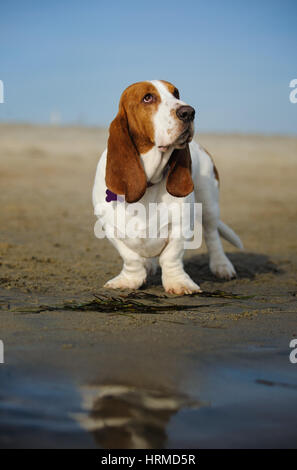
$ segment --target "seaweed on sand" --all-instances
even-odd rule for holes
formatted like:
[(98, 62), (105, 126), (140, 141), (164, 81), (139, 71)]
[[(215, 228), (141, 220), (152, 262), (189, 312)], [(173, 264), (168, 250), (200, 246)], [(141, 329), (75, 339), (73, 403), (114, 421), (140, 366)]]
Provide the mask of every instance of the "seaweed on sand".
[[(192, 304), (186, 304), (172, 303), (169, 301), (182, 296), (175, 297), (159, 296), (154, 294), (142, 292), (134, 292), (116, 297), (103, 294), (94, 294), (94, 298), (89, 301), (81, 303), (73, 302), (66, 302), (60, 305), (40, 305), (36, 307), (21, 307), (14, 310), (15, 312), (24, 313), (41, 313), (47, 311), (87, 311), (107, 313), (119, 312), (120, 313), (145, 313), (154, 314), (167, 313), (173, 311), (179, 311), (194, 310), (206, 307), (220, 307), (230, 304), (228, 303)], [(208, 297), (232, 299), (245, 299), (247, 297), (221, 291), (197, 293), (196, 295), (200, 297)], [(187, 297), (192, 297), (195, 295), (191, 295)]]

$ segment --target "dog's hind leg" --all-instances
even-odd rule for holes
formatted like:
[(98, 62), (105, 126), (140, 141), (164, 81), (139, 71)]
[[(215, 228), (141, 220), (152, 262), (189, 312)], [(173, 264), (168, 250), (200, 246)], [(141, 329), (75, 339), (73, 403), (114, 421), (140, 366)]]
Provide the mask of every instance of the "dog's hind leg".
[(224, 279), (230, 279), (236, 276), (235, 268), (225, 254), (219, 234), (220, 213), (219, 202), (219, 190), (217, 181), (213, 173), (200, 176), (195, 193), (197, 202), (202, 203), (202, 218), (204, 238), (209, 252), (209, 266), (212, 273), (219, 278)]

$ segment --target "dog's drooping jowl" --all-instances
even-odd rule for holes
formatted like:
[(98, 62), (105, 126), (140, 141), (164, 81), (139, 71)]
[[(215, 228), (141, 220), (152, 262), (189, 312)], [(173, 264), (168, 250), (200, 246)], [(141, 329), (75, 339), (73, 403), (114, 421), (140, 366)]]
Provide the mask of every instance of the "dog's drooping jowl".
[[(118, 114), (110, 125), (108, 144), (98, 163), (93, 192), (93, 201), (95, 213), (112, 244), (116, 247), (123, 260), (123, 267), (121, 273), (107, 282), (104, 287), (116, 289), (137, 289), (145, 282), (148, 274), (155, 271), (159, 262), (162, 272), (162, 283), (167, 293), (188, 294), (201, 291), (200, 287), (186, 273), (183, 266), (184, 238), (173, 236), (172, 225), (168, 222), (167, 237), (121, 237), (109, 236), (114, 220), (114, 213), (119, 200), (126, 208), (137, 201), (147, 208), (153, 203), (169, 205), (175, 203), (181, 205), (188, 202), (202, 203), (203, 222), (203, 234), (208, 249), (210, 270), (219, 278), (230, 279), (236, 275), (233, 265), (225, 255), (220, 238), (220, 235), (238, 248), (243, 248), (240, 239), (229, 227), (220, 220), (218, 172), (211, 157), (205, 149), (193, 141), (195, 110), (180, 99), (179, 92), (175, 86), (166, 81), (152, 80), (133, 84), (124, 91), (120, 100)], [(102, 216), (102, 207), (104, 207), (104, 224)]]

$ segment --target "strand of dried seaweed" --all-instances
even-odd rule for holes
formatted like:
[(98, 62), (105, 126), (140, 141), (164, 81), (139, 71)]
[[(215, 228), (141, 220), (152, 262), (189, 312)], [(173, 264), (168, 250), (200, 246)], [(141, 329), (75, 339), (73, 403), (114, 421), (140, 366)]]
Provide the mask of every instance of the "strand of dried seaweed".
[[(157, 304), (140, 302), (132, 298), (128, 295), (123, 298), (119, 297), (110, 297), (103, 294), (95, 294), (93, 300), (83, 303), (67, 303), (55, 306), (46, 305), (42, 305), (35, 307), (23, 307), (14, 310), (14, 312), (25, 313), (41, 313), (45, 311), (63, 311), (67, 310), (76, 311), (89, 311), (107, 313), (117, 312), (126, 313), (163, 313), (173, 311), (181, 311), (198, 309), (206, 307), (221, 307), (229, 304), (230, 303), (200, 304), (176, 304), (168, 303)], [(159, 302), (164, 299), (156, 297), (155, 301)]]
[[(244, 300), (256, 297), (253, 295), (247, 295), (243, 296), (229, 292), (226, 292), (221, 290), (217, 290), (212, 292), (208, 291), (199, 292), (199, 293), (188, 294), (187, 297), (197, 297), (218, 298), (237, 299)], [(127, 295), (122, 297), (133, 298), (144, 298), (155, 300), (167, 298), (172, 298), (165, 295), (157, 296), (153, 294), (139, 291), (137, 292), (132, 292)], [(180, 298), (185, 296), (176, 296), (173, 298)]]
[[(61, 305), (52, 306), (50, 305), (40, 305), (36, 307), (20, 307), (13, 310), (17, 313), (41, 313), (47, 311), (63, 311), (67, 310), (76, 311), (89, 311), (107, 313), (113, 313), (117, 312), (124, 315), (131, 313), (164, 313), (172, 311), (179, 311), (194, 310), (206, 307), (220, 307), (231, 304), (229, 303), (201, 304), (173, 304), (169, 301), (179, 298), (183, 298), (183, 296), (168, 297), (167, 295), (156, 295), (152, 293), (137, 291), (119, 295), (118, 297), (110, 296), (103, 294), (94, 294), (94, 299), (85, 303), (66, 302)], [(193, 297), (216, 298), (244, 300), (255, 296), (242, 296), (228, 292), (217, 290), (212, 292), (205, 291), (201, 293), (188, 295), (187, 297)]]

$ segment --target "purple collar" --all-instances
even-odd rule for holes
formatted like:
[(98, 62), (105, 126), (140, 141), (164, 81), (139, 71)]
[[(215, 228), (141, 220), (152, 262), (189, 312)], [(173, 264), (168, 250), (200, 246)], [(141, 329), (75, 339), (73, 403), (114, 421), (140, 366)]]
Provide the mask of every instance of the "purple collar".
[(115, 193), (114, 193), (108, 189), (106, 189), (106, 196), (105, 200), (106, 202), (110, 202), (114, 201), (123, 202), (124, 200), (123, 196), (120, 196)]
[[(105, 200), (106, 202), (110, 202), (115, 201), (122, 202), (124, 201), (124, 197), (116, 194), (108, 189), (106, 189), (106, 196)], [(147, 183), (147, 187), (149, 187), (153, 186), (153, 183), (149, 182)]]

